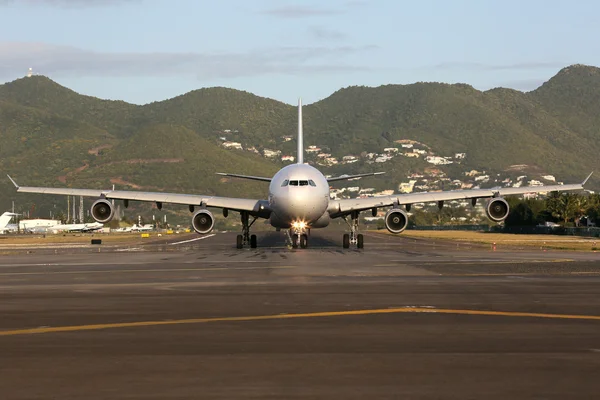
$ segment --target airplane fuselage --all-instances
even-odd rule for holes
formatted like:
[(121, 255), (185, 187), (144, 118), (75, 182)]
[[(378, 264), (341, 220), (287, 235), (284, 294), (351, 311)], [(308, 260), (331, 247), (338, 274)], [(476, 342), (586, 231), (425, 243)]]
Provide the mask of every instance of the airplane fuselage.
[(277, 228), (291, 228), (296, 223), (302, 223), (308, 228), (316, 228), (328, 226), (329, 220), (327, 212), (329, 204), (329, 185), (327, 180), (319, 170), (307, 164), (293, 164), (283, 168), (275, 174), (271, 181), (269, 188), (269, 203), (272, 211), (270, 219), (271, 225)]

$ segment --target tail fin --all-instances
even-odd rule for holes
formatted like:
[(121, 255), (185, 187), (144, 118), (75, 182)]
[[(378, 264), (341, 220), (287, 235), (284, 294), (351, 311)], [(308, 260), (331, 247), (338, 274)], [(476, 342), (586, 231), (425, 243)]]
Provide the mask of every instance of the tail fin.
[(6, 227), (9, 223), (13, 216), (19, 215), (9, 212), (4, 212), (0, 217), (0, 229), (2, 229)]
[(298, 106), (298, 134), (297, 145), (298, 143), (297, 152), (297, 164), (304, 164), (303, 157), (304, 150), (303, 145), (303, 132), (302, 109), (302, 101), (299, 97)]

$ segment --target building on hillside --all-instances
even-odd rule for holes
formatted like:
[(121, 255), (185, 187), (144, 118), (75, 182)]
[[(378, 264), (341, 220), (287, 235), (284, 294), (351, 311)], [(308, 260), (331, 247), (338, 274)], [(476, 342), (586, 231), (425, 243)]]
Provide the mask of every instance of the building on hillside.
[(277, 150), (263, 149), (263, 155), (266, 157), (271, 158), (280, 156), (281, 152), (282, 151)]
[(387, 147), (389, 148), (385, 148), (382, 150), (386, 153), (396, 153), (400, 150), (398, 148), (394, 147)]
[(416, 185), (417, 180), (409, 180), (409, 182), (404, 182), (400, 183), (398, 189), (400, 193), (411, 193), (414, 189), (415, 183)]
[(375, 162), (380, 163), (386, 162), (392, 159), (392, 156), (388, 155), (379, 155), (375, 160)]
[(294, 156), (290, 155), (285, 155), (281, 157), (281, 160), (284, 161), (294, 162), (295, 158)]
[(466, 153), (455, 153), (454, 158), (457, 159), (465, 159), (466, 157)]
[(314, 145), (312, 145), (305, 149), (306, 154), (307, 153), (317, 153), (321, 151), (321, 148)]
[(556, 182), (556, 180), (555, 176), (551, 175), (546, 175), (542, 176), (542, 179), (553, 182)]
[(420, 154), (418, 153), (401, 153), (401, 155), (412, 158), (419, 158), (420, 156)]
[(228, 149), (232, 149), (243, 150), (242, 144), (238, 142), (224, 141), (226, 142), (222, 143), (222, 146)]
[(453, 162), (446, 157), (432, 156), (427, 156), (426, 159), (427, 162), (436, 165), (443, 165), (452, 164)]

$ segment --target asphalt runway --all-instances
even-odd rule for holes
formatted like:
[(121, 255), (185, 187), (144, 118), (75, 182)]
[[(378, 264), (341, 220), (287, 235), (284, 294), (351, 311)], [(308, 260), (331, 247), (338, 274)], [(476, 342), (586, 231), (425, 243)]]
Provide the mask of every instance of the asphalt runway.
[(288, 250), (282, 233), (259, 233), (259, 249), (236, 250), (234, 233), (182, 237), (140, 246), (100, 248), (99, 252), (33, 253), (0, 257), (0, 399), (295, 399), (299, 398), (376, 399), (588, 399), (597, 397), (600, 387), (600, 253), (501, 249), (493, 251), (487, 247), (366, 233), (365, 250), (341, 249), (341, 232), (325, 230), (311, 234), (309, 249)]

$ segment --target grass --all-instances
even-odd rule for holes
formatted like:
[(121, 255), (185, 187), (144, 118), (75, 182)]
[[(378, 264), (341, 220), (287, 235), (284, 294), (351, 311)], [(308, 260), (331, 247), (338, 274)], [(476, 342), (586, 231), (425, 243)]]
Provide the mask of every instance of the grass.
[(420, 231), (410, 230), (402, 233), (401, 236), (416, 238), (435, 239), (484, 244), (491, 245), (496, 244), (497, 249), (504, 247), (517, 248), (535, 247), (549, 249), (587, 251), (595, 251), (600, 243), (600, 238), (593, 238), (574, 236), (544, 235), (506, 234), (502, 233), (491, 233), (468, 231)]

